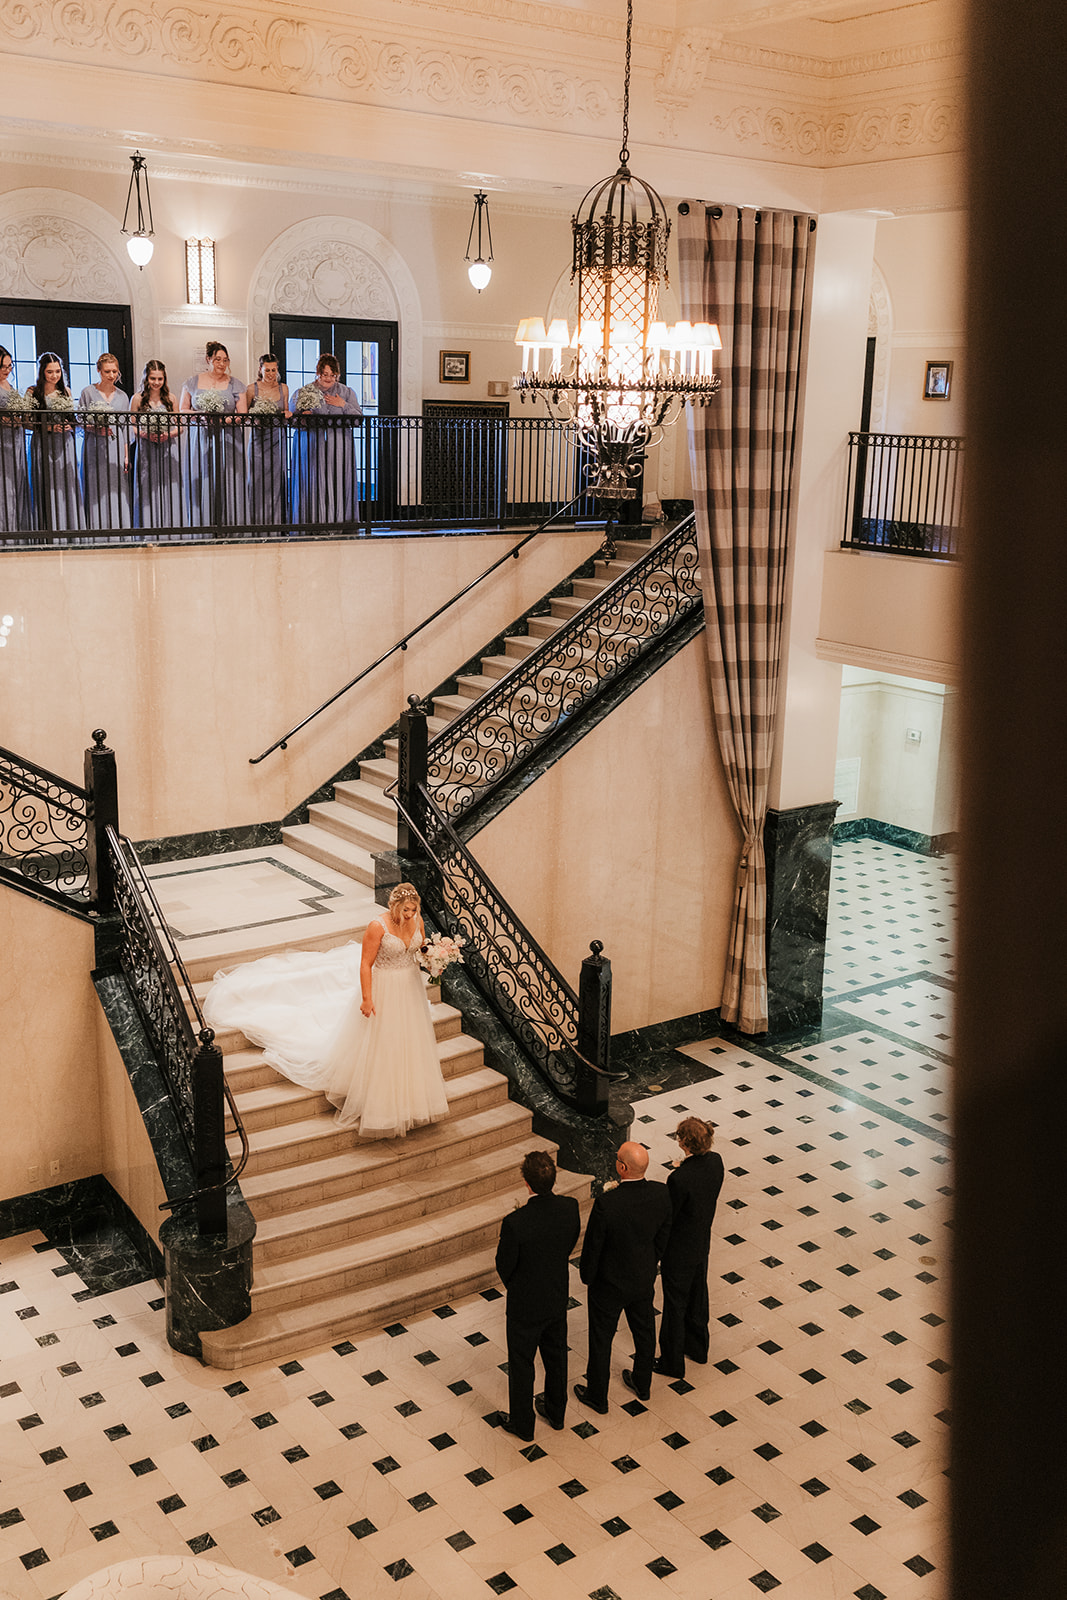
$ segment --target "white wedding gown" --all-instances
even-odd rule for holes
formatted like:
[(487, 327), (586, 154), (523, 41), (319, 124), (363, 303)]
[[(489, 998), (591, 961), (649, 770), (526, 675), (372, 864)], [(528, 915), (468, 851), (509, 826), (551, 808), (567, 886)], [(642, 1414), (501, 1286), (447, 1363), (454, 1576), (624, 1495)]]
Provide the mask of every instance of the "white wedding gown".
[(286, 952), (217, 974), (202, 1006), (206, 1023), (217, 1031), (236, 1028), (263, 1050), (264, 1058), (294, 1084), (322, 1090), (338, 1109), (337, 1124), (358, 1129), (361, 1138), (391, 1138), (446, 1116), (448, 1109), (432, 1020), (416, 952), (392, 932), (382, 916), (383, 937), (372, 968), (373, 1017), (363, 1017), (360, 1008), (360, 945), (352, 943), (324, 952)]

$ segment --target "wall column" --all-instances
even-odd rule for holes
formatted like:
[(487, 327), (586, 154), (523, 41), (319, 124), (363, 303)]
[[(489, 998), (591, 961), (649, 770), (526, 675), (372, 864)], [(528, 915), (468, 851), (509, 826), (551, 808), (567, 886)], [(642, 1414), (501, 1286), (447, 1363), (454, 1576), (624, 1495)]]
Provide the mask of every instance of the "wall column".
[(768, 880), (768, 1012), (771, 1031), (813, 1024), (820, 1016), (834, 802), (833, 795), (841, 680), (840, 666), (816, 658), (824, 553), (839, 542), (846, 484), (847, 433), (859, 423), (876, 219), (832, 214), (819, 219), (814, 272), (795, 533), (789, 560), (778, 711), (778, 731), (764, 838)]

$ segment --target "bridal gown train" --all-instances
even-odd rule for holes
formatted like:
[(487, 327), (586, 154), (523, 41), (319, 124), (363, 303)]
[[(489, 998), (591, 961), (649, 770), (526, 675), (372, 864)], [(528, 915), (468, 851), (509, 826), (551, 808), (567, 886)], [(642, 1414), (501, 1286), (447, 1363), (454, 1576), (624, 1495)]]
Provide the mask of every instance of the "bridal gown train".
[(382, 916), (383, 937), (372, 970), (373, 1017), (363, 1017), (360, 1008), (360, 945), (352, 943), (327, 952), (286, 952), (220, 973), (204, 1001), (204, 1019), (214, 1030), (238, 1029), (263, 1049), (265, 1059), (292, 1082), (323, 1091), (337, 1108), (339, 1126), (357, 1128), (362, 1138), (389, 1138), (446, 1116), (448, 1108), (429, 1006), (415, 948), (393, 934)]

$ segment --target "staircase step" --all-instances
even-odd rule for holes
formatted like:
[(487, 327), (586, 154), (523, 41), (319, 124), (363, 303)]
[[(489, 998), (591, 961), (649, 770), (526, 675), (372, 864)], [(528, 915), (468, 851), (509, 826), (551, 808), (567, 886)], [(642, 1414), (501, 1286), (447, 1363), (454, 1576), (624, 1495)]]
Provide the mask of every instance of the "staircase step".
[[(216, 1033), (215, 1043), (223, 1053), (225, 1072), (232, 1089), (253, 1087), (260, 1083), (278, 1080), (284, 1081), (281, 1074), (263, 1060), (261, 1049), (237, 1030)], [(438, 986), (431, 986), (428, 991), (436, 1038), (439, 1042), (459, 1036), (462, 1030), (462, 1015), (457, 1009), (434, 998), (440, 992)], [(194, 992), (201, 1001), (211, 985), (208, 981), (194, 985)]]
[(386, 824), (395, 828), (397, 814), (395, 803), (390, 799), (385, 798), (382, 786), (362, 779), (339, 782), (334, 785), (334, 800), (358, 811), (372, 816)]
[(375, 880), (374, 861), (369, 850), (311, 822), (282, 828), (282, 841), (312, 859), (329, 866), (372, 888)]
[(559, 627), (562, 621), (560, 617), (552, 615), (540, 615), (529, 617), (527, 625), (527, 630), (530, 637), (543, 638), (550, 637)]
[(255, 1260), (276, 1261), (382, 1231), (449, 1207), (509, 1190), (511, 1199), (520, 1197), (517, 1147), (511, 1144), (497, 1146), (454, 1161), (286, 1213), (265, 1216), (256, 1220)]
[(355, 810), (350, 806), (333, 800), (308, 806), (309, 823), (334, 834), (371, 852), (396, 849), (396, 819), (386, 820)]
[(598, 560), (594, 562), (595, 577), (609, 583), (626, 572), (633, 565), (633, 561), (624, 559), (614, 559), (612, 560)]
[(584, 603), (600, 594), (607, 585), (607, 581), (597, 578), (588, 578), (586, 579), (576, 579), (572, 584), (572, 593), (575, 598), (581, 598)]
[(388, 787), (399, 778), (399, 769), (395, 761), (382, 758), (360, 761), (360, 779), (383, 789)]
[[(209, 947), (205, 954), (182, 950), (182, 960), (195, 993), (201, 984), (211, 982), (220, 970), (226, 971), (268, 955), (274, 955), (286, 950), (327, 950), (346, 943), (361, 941), (369, 921), (381, 911), (369, 892), (365, 903), (354, 906), (349, 914), (314, 920), (311, 924), (304, 918), (296, 918), (286, 924), (253, 928), (248, 935), (249, 943), (237, 949), (231, 948), (221, 954)], [(322, 922), (327, 925), (318, 932)]]
[(617, 556), (630, 564), (647, 555), (657, 541), (623, 540), (616, 540), (616, 547)]
[(492, 686), (495, 680), (484, 674), (470, 674), (457, 677), (458, 692), (470, 699), (477, 699)]
[[(338, 1128), (332, 1117), (312, 1116), (285, 1125), (257, 1130), (250, 1138), (251, 1151), (245, 1173), (255, 1174), (337, 1153), (357, 1137), (351, 1128)], [(507, 1080), (492, 1069), (484, 1066), (474, 1071), (464, 1071), (454, 1077), (446, 1077), (445, 1090), (449, 1108), (448, 1117), (465, 1114), (499, 1102), (507, 1098)], [(227, 1142), (230, 1154), (235, 1160), (240, 1150), (235, 1134), (230, 1135)]]
[(519, 659), (526, 657), (536, 649), (541, 641), (526, 635), (510, 635), (505, 640), (505, 655)]
[(241, 1189), (257, 1220), (359, 1193), (364, 1189), (416, 1177), (420, 1173), (502, 1146), (510, 1146), (530, 1137), (533, 1112), (505, 1098), (489, 1106), (461, 1114), (442, 1122), (411, 1130), (403, 1140), (354, 1142), (350, 1133), (346, 1146), (305, 1162), (241, 1175)]
[[(355, 1244), (350, 1238), (319, 1248), (314, 1236), (308, 1240), (308, 1248), (293, 1256), (255, 1262), (252, 1295), (253, 1312), (307, 1299), (317, 1300), (385, 1282), (392, 1286), (402, 1279), (482, 1249), (495, 1249), (502, 1217), (509, 1208), (507, 1191), (463, 1199), (446, 1210), (420, 1213), (381, 1232), (363, 1234)], [(575, 1188), (588, 1191), (589, 1180), (566, 1174)], [(524, 1186), (513, 1182), (509, 1198), (518, 1199)], [(558, 1181), (557, 1192), (567, 1193), (569, 1185)]]

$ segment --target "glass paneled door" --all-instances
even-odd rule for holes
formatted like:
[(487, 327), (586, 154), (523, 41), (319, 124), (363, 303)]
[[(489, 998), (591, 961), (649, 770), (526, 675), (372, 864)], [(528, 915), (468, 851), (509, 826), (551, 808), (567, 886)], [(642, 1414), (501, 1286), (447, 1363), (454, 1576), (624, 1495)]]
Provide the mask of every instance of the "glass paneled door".
[(7, 299), (0, 299), (0, 342), (15, 355), (15, 369), (11, 379), (22, 392), (36, 380), (38, 359), (47, 351), (59, 355), (76, 402), (83, 388), (96, 381), (96, 359), (107, 349), (119, 359), (121, 386), (131, 398), (139, 386), (140, 374), (131, 371), (130, 318), (129, 307)]
[[(366, 419), (396, 416), (398, 400), (398, 325), (394, 322), (377, 322), (349, 319), (323, 319), (272, 315), (270, 319), (270, 347), (278, 358), (281, 378), (288, 384), (291, 397), (300, 386), (313, 382), (319, 355), (328, 352), (336, 356), (340, 366), (340, 381), (354, 391)], [(396, 503), (397, 452), (392, 433), (377, 427), (355, 429), (357, 493), (364, 518), (387, 519)]]

